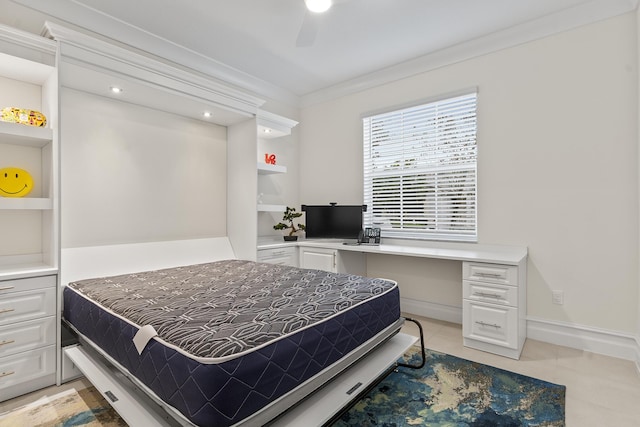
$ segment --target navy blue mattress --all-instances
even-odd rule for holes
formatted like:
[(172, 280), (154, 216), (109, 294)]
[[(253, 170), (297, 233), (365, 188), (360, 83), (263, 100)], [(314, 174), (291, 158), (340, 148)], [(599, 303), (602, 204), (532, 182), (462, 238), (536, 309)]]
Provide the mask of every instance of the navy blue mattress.
[[(79, 333), (99, 347), (151, 390), (155, 395), (197, 426), (230, 426), (242, 421), (296, 388), (342, 358), (392, 324), (400, 318), (398, 285), (391, 281), (243, 261), (232, 260), (164, 270), (81, 281), (70, 284), (64, 290), (64, 317)], [(140, 327), (151, 324), (158, 333), (139, 354), (132, 340)]]

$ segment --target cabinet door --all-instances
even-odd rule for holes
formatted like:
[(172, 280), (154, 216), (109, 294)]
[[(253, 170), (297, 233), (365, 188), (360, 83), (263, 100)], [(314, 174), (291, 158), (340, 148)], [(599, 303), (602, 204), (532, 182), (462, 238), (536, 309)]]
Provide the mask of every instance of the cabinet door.
[(302, 269), (303, 268), (324, 270), (331, 272), (337, 272), (336, 260), (337, 254), (337, 250), (314, 248), (301, 248), (301, 253), (300, 260)]

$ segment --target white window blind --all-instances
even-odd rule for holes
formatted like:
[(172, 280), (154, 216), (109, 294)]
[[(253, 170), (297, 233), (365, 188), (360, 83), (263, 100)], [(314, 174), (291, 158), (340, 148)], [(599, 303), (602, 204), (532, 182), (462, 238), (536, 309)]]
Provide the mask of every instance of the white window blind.
[(477, 92), (416, 106), (363, 118), (364, 166), (364, 202), (368, 207), (364, 217), (365, 227), (381, 227), (383, 236), (427, 239), (477, 241), (476, 204), (476, 177), (477, 173), (476, 116)]

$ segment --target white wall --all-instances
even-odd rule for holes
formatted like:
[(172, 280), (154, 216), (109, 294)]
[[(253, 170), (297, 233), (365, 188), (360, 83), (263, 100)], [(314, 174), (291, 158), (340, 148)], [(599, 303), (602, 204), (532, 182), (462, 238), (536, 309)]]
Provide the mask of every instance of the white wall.
[[(476, 86), (479, 91), (478, 124), (478, 214), (480, 243), (526, 245), (530, 252), (528, 267), (528, 316), (632, 334), (638, 330), (638, 210), (637, 63), (635, 14), (629, 14), (438, 69), (321, 104), (307, 107), (301, 111), (301, 203), (361, 203), (362, 195), (361, 114)], [(399, 278), (402, 297), (460, 306), (460, 271), (447, 263), (431, 263), (428, 274), (417, 265), (400, 265), (392, 257), (368, 263), (369, 274)], [(565, 305), (552, 305), (551, 290), (565, 291)], [(437, 281), (427, 279), (435, 273)]]
[(61, 173), (62, 221), (61, 236), (63, 248), (100, 245), (226, 236), (226, 128), (110, 99), (63, 88), (61, 95)]

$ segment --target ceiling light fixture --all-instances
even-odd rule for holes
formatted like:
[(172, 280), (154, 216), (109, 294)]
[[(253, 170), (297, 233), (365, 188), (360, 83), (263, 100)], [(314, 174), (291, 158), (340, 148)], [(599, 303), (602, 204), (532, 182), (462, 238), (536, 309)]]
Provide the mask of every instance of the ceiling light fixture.
[(110, 89), (112, 93), (119, 94), (123, 92), (123, 90), (119, 87), (115, 86), (111, 86)]
[(268, 134), (272, 132), (272, 130), (268, 128), (266, 128), (263, 130), (265, 131), (263, 132)]
[(307, 7), (311, 12), (320, 13), (326, 12), (332, 5), (332, 0), (305, 0), (305, 3)]
[(212, 113), (208, 111), (205, 111), (203, 114), (204, 117), (206, 118), (210, 118), (212, 115)]

